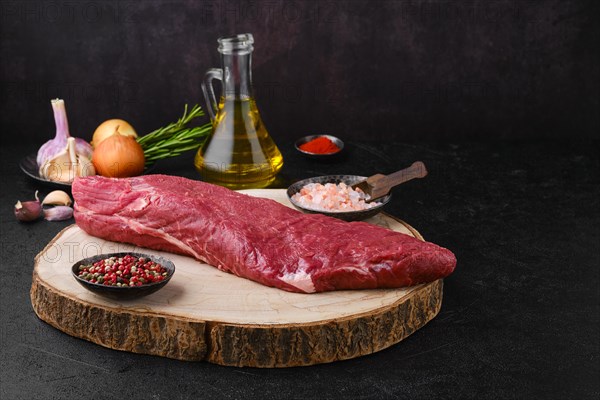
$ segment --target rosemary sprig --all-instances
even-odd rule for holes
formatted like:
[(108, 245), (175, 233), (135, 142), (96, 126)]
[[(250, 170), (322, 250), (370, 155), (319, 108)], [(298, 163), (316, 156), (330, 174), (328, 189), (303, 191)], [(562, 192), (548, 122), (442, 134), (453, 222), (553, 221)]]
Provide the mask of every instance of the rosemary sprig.
[(205, 115), (203, 111), (199, 105), (194, 105), (188, 114), (188, 106), (186, 103), (183, 116), (176, 122), (154, 131), (137, 139), (143, 150), (146, 162), (146, 168), (158, 160), (177, 156), (187, 151), (198, 149), (204, 142), (211, 130), (212, 125), (209, 123), (196, 127), (188, 127), (187, 125), (194, 119)]

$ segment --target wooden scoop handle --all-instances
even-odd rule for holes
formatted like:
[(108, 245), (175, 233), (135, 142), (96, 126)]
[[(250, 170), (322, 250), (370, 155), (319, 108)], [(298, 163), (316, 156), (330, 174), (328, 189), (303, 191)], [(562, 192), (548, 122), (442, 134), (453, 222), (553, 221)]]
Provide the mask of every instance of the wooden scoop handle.
[(385, 186), (391, 189), (393, 187), (406, 182), (413, 179), (417, 178), (421, 178), (425, 177), (428, 173), (425, 166), (423, 162), (419, 161), (416, 161), (409, 167), (393, 173), (388, 175), (381, 180), (377, 180), (377, 185)]
[(425, 166), (422, 161), (417, 161), (409, 167), (388, 175), (377, 174), (370, 177), (366, 180), (367, 187), (361, 187), (364, 191), (370, 195), (369, 202), (389, 194), (391, 188), (416, 178), (423, 178), (428, 174)]

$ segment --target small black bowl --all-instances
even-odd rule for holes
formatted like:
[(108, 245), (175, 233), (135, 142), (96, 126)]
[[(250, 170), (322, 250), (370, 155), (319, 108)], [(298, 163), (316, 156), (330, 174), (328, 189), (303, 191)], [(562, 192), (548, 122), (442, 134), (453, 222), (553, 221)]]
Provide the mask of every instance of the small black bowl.
[(341, 212), (332, 212), (315, 210), (303, 207), (293, 200), (292, 196), (300, 191), (306, 185), (310, 183), (319, 183), (323, 184), (330, 183), (338, 184), (343, 182), (349, 186), (367, 179), (367, 177), (352, 175), (329, 175), (310, 178), (299, 181), (291, 185), (287, 190), (287, 194), (289, 201), (299, 210), (308, 213), (317, 213), (340, 219), (346, 221), (357, 221), (366, 219), (374, 216), (381, 212), (383, 208), (391, 199), (391, 193), (377, 200), (380, 204), (374, 207), (364, 210)]
[[(72, 274), (76, 281), (85, 288), (99, 295), (119, 300), (127, 300), (142, 297), (156, 292), (167, 284), (175, 272), (175, 267), (173, 262), (163, 257), (150, 255), (141, 253), (125, 252), (120, 253), (114, 253), (102, 254), (95, 256), (86, 258), (75, 263), (71, 268)], [(79, 268), (80, 265), (89, 265), (106, 258), (115, 257), (122, 257), (126, 255), (130, 255), (138, 258), (143, 257), (159, 264), (167, 270), (167, 274), (166, 278), (159, 282), (154, 282), (140, 286), (126, 287), (109, 286), (90, 282), (83, 279), (78, 276)]]
[[(306, 136), (299, 139), (295, 142), (295, 148), (301, 153), (309, 157), (319, 159), (325, 159), (339, 154), (343, 150), (344, 146), (344, 142), (340, 139), (334, 136), (328, 135), (309, 135), (311, 136)], [(325, 154), (309, 152), (301, 149), (300, 146), (319, 137), (325, 137), (332, 141), (340, 150), (330, 153), (325, 153)]]

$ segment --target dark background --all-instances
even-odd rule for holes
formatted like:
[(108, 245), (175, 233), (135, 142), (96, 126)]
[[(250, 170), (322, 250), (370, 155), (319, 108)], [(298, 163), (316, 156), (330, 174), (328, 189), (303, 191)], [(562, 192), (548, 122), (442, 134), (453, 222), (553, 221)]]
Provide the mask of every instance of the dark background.
[(258, 103), (265, 123), (275, 140), (325, 132), (349, 140), (392, 141), (532, 140), (594, 138), (599, 130), (599, 56), (598, 1), (542, 1), (510, 0), (474, 1), (223, 1), (219, 0), (139, 1), (83, 1), (1, 1), (1, 114), (3, 143), (26, 136), (34, 149), (55, 134), (49, 99), (59, 97), (66, 101), (72, 134), (88, 139), (101, 121), (116, 117), (127, 119), (142, 135), (178, 118), (185, 103), (204, 103), (199, 85), (206, 69), (220, 66), (216, 38), (251, 31), (255, 38), (253, 75)]
[[(599, 53), (599, 1), (295, 1), (233, 2), (213, 0), (159, 2), (151, 1), (0, 1), (0, 179), (0, 397), (4, 399), (195, 399), (199, 398), (322, 399), (598, 399), (600, 392), (600, 268), (600, 228)], [(219, 66), (216, 37), (248, 31), (255, 35), (254, 80), (262, 116), (285, 157), (282, 178), (292, 180), (321, 175), (388, 173), (422, 159), (430, 170), (427, 179), (397, 187), (387, 212), (413, 224), (428, 240), (453, 250), (459, 259), (456, 271), (444, 281), (443, 308), (434, 320), (399, 344), (369, 356), (312, 367), (274, 370), (226, 368), (206, 363), (189, 363), (111, 350), (66, 335), (37, 318), (28, 299), (34, 257), (63, 228), (75, 222), (19, 224), (13, 217), (13, 203), (53, 190), (23, 175), (17, 163), (55, 134), (50, 98), (65, 98), (72, 134), (89, 139), (98, 123), (112, 117), (126, 118), (143, 134), (178, 118), (185, 103), (202, 103), (200, 84), (205, 69)], [(320, 132), (335, 134), (347, 142), (342, 156), (329, 162), (305, 158), (292, 148), (295, 137)], [(154, 172), (199, 179), (190, 154), (158, 163)]]

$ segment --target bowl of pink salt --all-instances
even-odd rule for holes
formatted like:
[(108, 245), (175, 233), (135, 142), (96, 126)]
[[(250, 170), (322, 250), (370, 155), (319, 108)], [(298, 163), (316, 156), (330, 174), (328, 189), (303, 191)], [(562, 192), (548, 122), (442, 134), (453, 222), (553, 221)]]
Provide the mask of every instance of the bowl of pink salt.
[(362, 181), (367, 177), (353, 175), (329, 175), (305, 179), (292, 184), (286, 192), (289, 200), (295, 208), (306, 213), (318, 213), (348, 221), (355, 221), (367, 219), (380, 213), (391, 198), (391, 193), (372, 202), (368, 202), (368, 197), (360, 188), (355, 189), (351, 186)]

